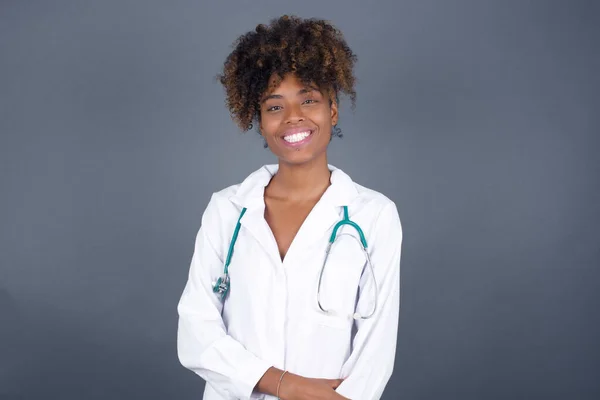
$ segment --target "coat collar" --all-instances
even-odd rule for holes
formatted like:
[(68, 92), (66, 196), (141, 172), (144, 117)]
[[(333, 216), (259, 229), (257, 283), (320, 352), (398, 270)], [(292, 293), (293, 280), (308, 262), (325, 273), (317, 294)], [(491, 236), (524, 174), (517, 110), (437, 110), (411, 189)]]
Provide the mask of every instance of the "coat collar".
[[(241, 207), (252, 208), (258, 206), (264, 206), (264, 190), (280, 167), (276, 164), (265, 165), (248, 176), (239, 186), (236, 192), (229, 199), (235, 204)], [(349, 176), (341, 170), (332, 165), (328, 165), (331, 175), (331, 184), (322, 197), (322, 201), (330, 204), (335, 207), (339, 207), (350, 204), (351, 202), (358, 194), (355, 184)]]

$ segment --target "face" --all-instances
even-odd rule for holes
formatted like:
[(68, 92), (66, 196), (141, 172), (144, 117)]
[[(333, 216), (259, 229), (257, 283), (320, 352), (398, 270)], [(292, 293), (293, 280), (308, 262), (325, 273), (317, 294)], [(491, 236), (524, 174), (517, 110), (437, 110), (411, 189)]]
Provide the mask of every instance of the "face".
[(337, 106), (328, 93), (314, 86), (308, 86), (304, 84), (294, 75), (290, 74), (285, 76), (278, 86), (264, 95), (260, 107), (260, 126), (261, 132), (272, 152), (283, 162), (291, 164), (304, 164), (321, 158), (326, 159), (326, 151), (331, 138), (332, 127), (337, 123), (338, 113)]

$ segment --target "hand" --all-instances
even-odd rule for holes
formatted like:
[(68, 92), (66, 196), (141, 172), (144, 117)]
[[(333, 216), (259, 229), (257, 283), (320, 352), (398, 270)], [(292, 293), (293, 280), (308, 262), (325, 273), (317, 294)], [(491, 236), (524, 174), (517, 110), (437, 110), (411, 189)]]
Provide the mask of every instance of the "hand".
[(283, 400), (341, 400), (346, 398), (334, 391), (343, 381), (342, 379), (326, 379), (306, 378), (298, 375), (290, 374), (285, 375), (281, 383), (280, 392), (280, 398)]

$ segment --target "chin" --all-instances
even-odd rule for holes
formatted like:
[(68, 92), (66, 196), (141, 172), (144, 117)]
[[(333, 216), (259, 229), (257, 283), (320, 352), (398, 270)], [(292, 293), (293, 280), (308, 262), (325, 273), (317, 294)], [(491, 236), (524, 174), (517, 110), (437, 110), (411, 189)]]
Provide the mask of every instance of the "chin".
[(298, 156), (300, 157), (279, 157), (279, 161), (290, 165), (301, 165), (309, 163), (315, 159), (311, 157), (302, 157)]
[(304, 151), (300, 150), (301, 151), (294, 151), (293, 154), (286, 152), (287, 154), (282, 155), (278, 157), (280, 161), (290, 165), (302, 165), (309, 164), (314, 162), (318, 162), (321, 158), (327, 156), (325, 151), (317, 153), (313, 152)]

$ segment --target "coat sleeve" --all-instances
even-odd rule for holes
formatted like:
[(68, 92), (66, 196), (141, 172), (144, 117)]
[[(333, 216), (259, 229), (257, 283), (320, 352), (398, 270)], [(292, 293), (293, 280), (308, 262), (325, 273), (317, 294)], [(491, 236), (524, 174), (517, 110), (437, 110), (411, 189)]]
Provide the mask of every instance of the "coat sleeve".
[[(402, 229), (396, 206), (391, 200), (382, 210), (377, 220), (369, 245), (369, 250), (378, 288), (377, 309), (374, 315), (369, 319), (357, 321), (357, 330), (353, 340), (352, 352), (342, 369), (343, 383), (335, 390), (345, 397), (355, 400), (371, 400), (380, 399), (393, 371), (396, 349), (400, 302), (400, 265), (402, 238)], [(367, 313), (370, 309), (373, 299), (373, 289), (372, 278), (369, 271), (365, 269), (364, 280), (361, 284), (358, 310)]]
[(253, 354), (227, 333), (221, 314), (223, 305), (217, 295), (212, 290), (212, 281), (223, 273), (224, 257), (213, 243), (219, 243), (223, 239), (220, 230), (220, 219), (215, 195), (213, 195), (202, 218), (201, 226), (195, 240), (195, 246), (187, 281), (177, 308), (179, 317), (177, 339), (178, 356), (181, 364), (201, 377), (217, 391), (226, 397), (241, 399), (260, 399), (265, 397), (253, 391), (255, 387), (270, 365)]

